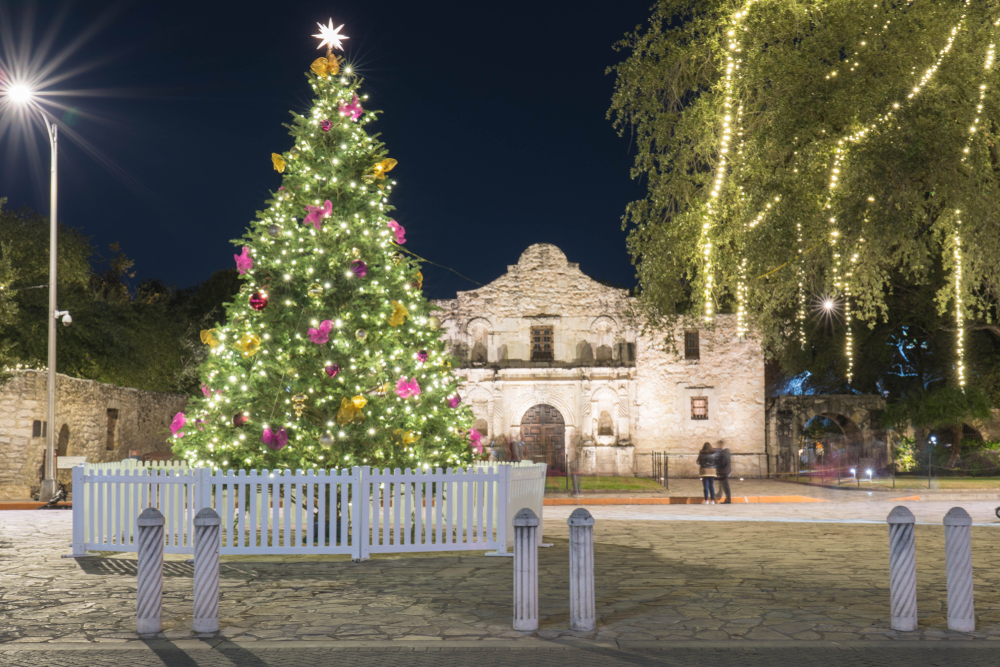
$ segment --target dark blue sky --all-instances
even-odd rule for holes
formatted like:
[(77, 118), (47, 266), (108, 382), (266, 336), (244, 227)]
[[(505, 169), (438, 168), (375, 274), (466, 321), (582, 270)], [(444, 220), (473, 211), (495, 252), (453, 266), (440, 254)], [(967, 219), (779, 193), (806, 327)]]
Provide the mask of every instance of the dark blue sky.
[[(395, 171), (394, 215), (407, 229), (408, 249), (483, 283), (498, 277), (533, 242), (557, 243), (589, 275), (629, 286), (635, 283), (619, 219), (627, 202), (642, 195), (642, 187), (629, 179), (629, 141), (618, 137), (605, 116), (614, 82), (603, 70), (622, 58), (611, 45), (646, 18), (653, 0), (508, 2), (270, 2), (244, 3), (157, 1), (115, 3), (88, 0), (69, 5), (46, 1), (34, 3), (36, 38), (63, 19), (57, 40), (66, 43), (91, 26), (103, 26), (59, 71), (100, 62), (57, 88), (100, 89), (111, 96), (73, 98), (80, 111), (65, 121), (103, 154), (100, 161), (64, 139), (60, 155), (60, 220), (91, 235), (102, 252), (115, 240), (136, 260), (136, 282), (155, 276), (184, 288), (233, 263), (230, 239), (238, 238), (281, 177), (271, 168), (270, 153), (288, 150), (288, 110), (304, 111), (310, 102), (304, 73), (317, 55), (316, 21), (344, 23), (346, 56), (364, 78), (371, 108), (385, 111), (374, 126), (399, 164)], [(48, 213), (47, 147), (40, 131), (36, 138), (42, 162), (33, 166), (9, 134), (0, 138), (0, 194), (12, 209), (25, 204)], [(427, 267), (425, 290), (432, 299), (476, 286), (440, 268)], [(7, 3), (8, 20), (21, 37), (22, 2)]]

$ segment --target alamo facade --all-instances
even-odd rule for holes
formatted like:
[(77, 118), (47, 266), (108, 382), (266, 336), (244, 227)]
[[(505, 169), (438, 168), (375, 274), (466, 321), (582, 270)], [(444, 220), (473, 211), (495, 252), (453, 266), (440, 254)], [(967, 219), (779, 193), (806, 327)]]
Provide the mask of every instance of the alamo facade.
[(713, 328), (680, 328), (666, 336), (641, 333), (625, 316), (631, 299), (625, 290), (605, 286), (586, 276), (553, 244), (531, 245), (505, 275), (478, 289), (458, 293), (455, 299), (437, 301), (443, 333), (461, 364), (457, 371), (462, 399), (470, 403), (485, 443), (502, 435), (514, 442), (523, 442), (534, 459), (587, 474), (650, 475), (653, 451), (669, 454), (671, 476), (696, 476), (695, 457), (703, 442), (724, 443), (733, 453), (734, 474), (756, 475), (769, 472), (765, 446), (765, 369), (759, 341), (737, 337), (735, 315), (718, 315)]

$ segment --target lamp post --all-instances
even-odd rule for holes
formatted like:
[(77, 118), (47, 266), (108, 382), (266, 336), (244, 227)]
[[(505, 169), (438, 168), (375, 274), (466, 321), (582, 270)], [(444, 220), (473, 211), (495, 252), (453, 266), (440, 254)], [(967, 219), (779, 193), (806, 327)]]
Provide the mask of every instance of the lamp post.
[(51, 150), (50, 193), (50, 262), (48, 324), (47, 420), (46, 459), (44, 478), (41, 485), (39, 500), (46, 503), (57, 493), (57, 477), (55, 455), (56, 395), (56, 330), (57, 308), (57, 194), (58, 190), (57, 169), (57, 142), (58, 134), (56, 125), (43, 114)]
[[(48, 321), (48, 358), (46, 452), (44, 475), (41, 486), (39, 499), (45, 503), (55, 495), (57, 487), (55, 454), (56, 394), (56, 319), (65, 314), (57, 310), (57, 194), (58, 190), (57, 171), (57, 142), (58, 136), (57, 125), (51, 122), (43, 110), (40, 114), (45, 124), (51, 151), (50, 186), (50, 265)], [(21, 106), (29, 106), (33, 103), (34, 93), (29, 86), (22, 84), (13, 84), (7, 88), (6, 95), (12, 102)]]

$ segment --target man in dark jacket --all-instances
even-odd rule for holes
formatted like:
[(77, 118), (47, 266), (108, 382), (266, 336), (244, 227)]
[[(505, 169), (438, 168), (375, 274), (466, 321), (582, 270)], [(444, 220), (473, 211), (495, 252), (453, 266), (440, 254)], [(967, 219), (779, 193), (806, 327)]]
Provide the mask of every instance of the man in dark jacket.
[(728, 479), (731, 473), (731, 454), (729, 449), (725, 447), (723, 441), (719, 441), (717, 449), (717, 460), (716, 475), (719, 481), (720, 487), (720, 497), (724, 491), (725, 499), (721, 504), (731, 504), (731, 493)]

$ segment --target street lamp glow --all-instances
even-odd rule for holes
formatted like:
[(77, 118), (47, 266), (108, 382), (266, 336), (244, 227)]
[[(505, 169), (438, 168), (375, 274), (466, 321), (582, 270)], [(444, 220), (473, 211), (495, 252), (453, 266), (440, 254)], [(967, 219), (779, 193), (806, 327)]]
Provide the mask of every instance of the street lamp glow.
[(7, 95), (15, 104), (25, 104), (30, 102), (33, 98), (33, 91), (27, 85), (21, 84), (15, 84), (8, 87), (7, 91)]

